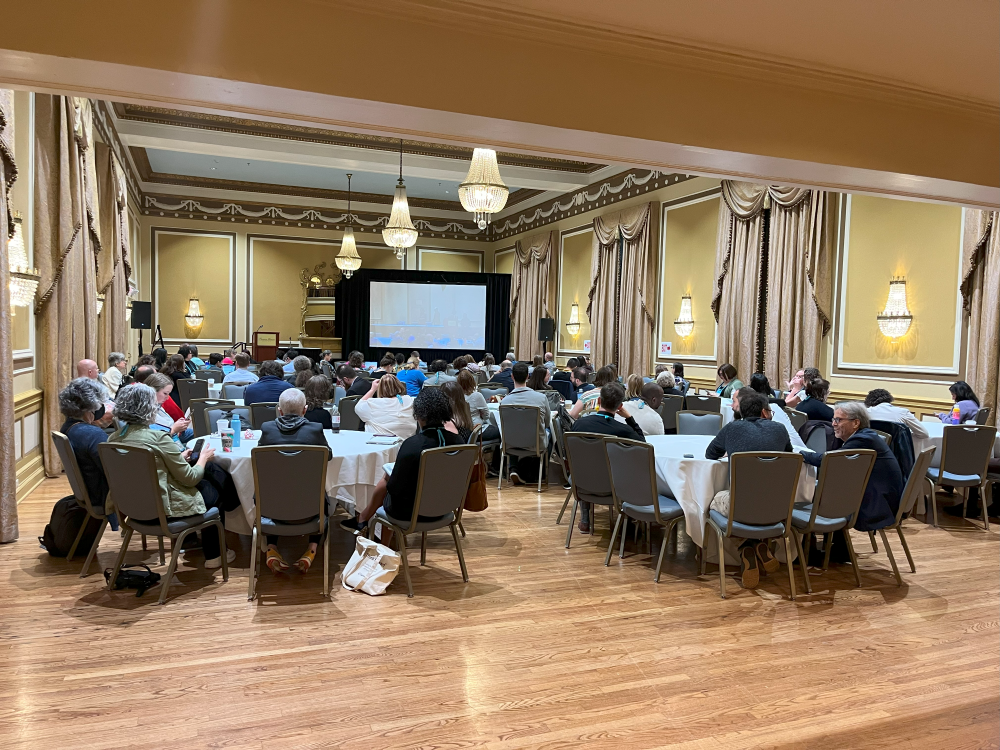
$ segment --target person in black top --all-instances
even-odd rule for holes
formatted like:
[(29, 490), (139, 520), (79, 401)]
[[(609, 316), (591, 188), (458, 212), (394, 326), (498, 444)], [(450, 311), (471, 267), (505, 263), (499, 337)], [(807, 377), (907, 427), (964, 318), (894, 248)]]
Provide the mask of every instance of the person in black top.
[(76, 458), (84, 484), (92, 504), (97, 507), (105, 505), (108, 490), (108, 485), (99, 454), (98, 445), (107, 441), (107, 433), (93, 422), (103, 414), (104, 408), (103, 390), (98, 381), (83, 377), (71, 381), (59, 394), (60, 411), (66, 418), (60, 431), (67, 436)]
[(807, 399), (800, 401), (794, 408), (807, 415), (810, 420), (832, 422), (835, 410), (825, 403), (829, 393), (830, 386), (829, 382), (821, 377), (817, 377), (807, 382), (805, 388)]
[[(608, 435), (645, 442), (642, 430), (623, 404), (626, 393), (624, 387), (615, 381), (601, 387), (601, 409), (595, 413), (582, 417), (575, 422), (571, 431)], [(590, 503), (581, 503), (581, 519), (578, 526), (580, 533), (590, 534)], [(620, 416), (626, 421), (623, 423), (618, 421), (615, 416)]]
[(356, 369), (350, 365), (344, 365), (339, 368), (337, 372), (342, 384), (346, 390), (346, 396), (363, 396), (371, 389), (366, 379), (359, 377)]
[(375, 379), (379, 379), (384, 375), (394, 373), (395, 369), (396, 360), (394, 356), (390, 354), (386, 354), (379, 362), (379, 368), (372, 373), (372, 377)]
[(306, 401), (306, 410), (304, 416), (307, 421), (320, 424), (324, 430), (332, 430), (332, 420), (330, 412), (325, 408), (325, 403), (329, 400), (330, 390), (330, 381), (323, 375), (315, 375), (305, 384), (304, 393)]
[(784, 407), (785, 403), (783, 399), (775, 397), (773, 390), (766, 375), (762, 373), (753, 373), (750, 379), (748, 385), (751, 389), (767, 398), (769, 404), (776, 404)]
[(567, 361), (565, 370), (558, 369), (553, 373), (552, 378), (554, 380), (565, 380), (570, 381), (572, 378), (572, 372), (578, 365), (578, 360), (575, 358), (569, 358)]
[(179, 390), (177, 386), (177, 380), (190, 378), (185, 359), (181, 354), (171, 355), (162, 369), (161, 373), (170, 377), (174, 387), (169, 397), (180, 407)]
[(508, 360), (504, 360), (501, 364), (501, 370), (493, 375), (489, 382), (492, 383), (497, 383), (506, 387), (509, 391), (514, 389), (514, 385), (512, 373), (512, 363)]

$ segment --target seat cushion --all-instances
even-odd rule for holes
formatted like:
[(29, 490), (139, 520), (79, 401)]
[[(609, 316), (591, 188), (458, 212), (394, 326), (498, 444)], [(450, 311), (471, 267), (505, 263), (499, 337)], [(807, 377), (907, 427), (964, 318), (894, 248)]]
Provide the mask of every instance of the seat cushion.
[[(210, 508), (203, 514), (177, 518), (168, 518), (168, 529), (171, 536), (176, 536), (188, 529), (216, 520), (220, 519), (220, 510), (216, 508)], [(159, 536), (163, 533), (158, 520), (146, 521), (137, 521), (129, 518), (126, 525), (136, 532), (150, 536)]]
[[(654, 507), (651, 505), (637, 505), (629, 503), (622, 503), (622, 512), (627, 516), (634, 519), (645, 522), (655, 522)], [(683, 515), (683, 510), (676, 500), (659, 494), (658, 501), (660, 514), (663, 521), (670, 521)]]
[(954, 486), (978, 486), (982, 479), (977, 475), (964, 475), (954, 474), (950, 472), (943, 472), (943, 476), (938, 477), (941, 473), (940, 468), (928, 468), (927, 475), (933, 481)]
[[(754, 539), (764, 539), (783, 536), (785, 528), (783, 523), (761, 526), (743, 524), (734, 521), (730, 535), (741, 538)], [(709, 517), (725, 534), (728, 522), (728, 518), (715, 510), (709, 510)]]
[[(838, 518), (828, 518), (817, 515), (814, 522), (813, 530), (819, 533), (830, 533), (843, 528), (848, 525), (850, 521), (850, 517)], [(812, 504), (807, 504), (793, 508), (792, 519), (792, 523), (793, 527), (799, 530), (803, 530), (808, 527), (812, 510)]]
[(606, 494), (593, 494), (581, 489), (577, 490), (578, 499), (583, 502), (600, 505), (606, 505), (610, 506), (614, 504), (613, 496), (610, 493)]
[[(289, 523), (285, 522), (277, 521), (264, 517), (261, 518), (261, 532), (268, 535), (283, 536), (297, 536), (321, 533), (318, 516), (313, 519), (303, 522), (293, 522)], [(324, 521), (327, 525), (330, 519), (325, 516)]]
[[(455, 514), (452, 512), (435, 519), (423, 521), (418, 520), (415, 530), (417, 532), (431, 531), (445, 527), (451, 524), (455, 519)], [(383, 507), (379, 507), (373, 520), (378, 521), (384, 521), (398, 528), (404, 529), (409, 528), (409, 521), (403, 521), (393, 518), (388, 515)]]

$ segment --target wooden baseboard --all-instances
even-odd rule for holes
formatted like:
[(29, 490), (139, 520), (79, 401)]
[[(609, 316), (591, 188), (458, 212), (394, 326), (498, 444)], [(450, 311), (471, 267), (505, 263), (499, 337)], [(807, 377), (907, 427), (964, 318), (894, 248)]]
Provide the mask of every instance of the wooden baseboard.
[(19, 504), (35, 490), (45, 478), (43, 459), (40, 448), (36, 453), (22, 459), (17, 469), (16, 476), (17, 481), (16, 502)]

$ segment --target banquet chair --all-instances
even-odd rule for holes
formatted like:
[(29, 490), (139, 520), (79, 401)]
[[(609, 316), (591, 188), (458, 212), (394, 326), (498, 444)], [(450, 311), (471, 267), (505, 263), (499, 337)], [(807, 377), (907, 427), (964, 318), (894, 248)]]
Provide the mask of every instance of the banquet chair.
[(179, 406), (182, 412), (187, 410), (190, 404), (190, 400), (196, 398), (209, 398), (209, 386), (206, 380), (195, 379), (191, 378), (182, 378), (175, 381), (175, 387), (178, 391)]
[(657, 560), (654, 582), (658, 583), (664, 555), (671, 533), (683, 516), (683, 511), (676, 500), (658, 493), (653, 446), (648, 443), (625, 439), (605, 438), (605, 446), (613, 498), (617, 516), (604, 564), (608, 566), (618, 532), (622, 532), (619, 559), (623, 559), (627, 528), (623, 528), (623, 519), (630, 518), (638, 522), (664, 527), (663, 539)]
[(818, 483), (811, 503), (797, 505), (792, 512), (791, 525), (807, 593), (812, 594), (808, 571), (808, 552), (803, 550), (802, 537), (807, 535), (807, 544), (813, 533), (823, 533), (825, 555), (823, 570), (827, 569), (835, 531), (841, 531), (844, 536), (858, 587), (862, 586), (859, 569), (850, 534), (850, 530), (856, 522), (858, 514), (877, 454), (872, 449), (828, 451), (823, 455), (819, 470)]
[(500, 449), (501, 453), (498, 482), (498, 491), (501, 487), (505, 459), (509, 454), (518, 457), (537, 457), (540, 461), (537, 484), (537, 492), (541, 492), (543, 474), (547, 477), (548, 451), (547, 442), (542, 438), (545, 418), (540, 407), (517, 404), (501, 404), (498, 413), (500, 424), (501, 442)]
[(567, 380), (556, 380), (554, 379), (549, 381), (549, 386), (560, 393), (563, 400), (570, 400), (575, 402), (576, 397), (575, 390), (571, 382)]
[(66, 435), (57, 431), (52, 431), (51, 436), (66, 473), (72, 493), (77, 502), (87, 512), (87, 517), (83, 522), (66, 557), (68, 562), (72, 559), (92, 517), (100, 522), (98, 530), (80, 573), (81, 578), (86, 577), (90, 567), (95, 558), (102, 537), (109, 520), (106, 505), (94, 505), (90, 497), (74, 452)]
[[(821, 454), (826, 453), (829, 443), (829, 439), (828, 431), (832, 434), (832, 424), (828, 423), (822, 424), (817, 424), (818, 420), (813, 423), (811, 430), (805, 440), (806, 447), (815, 452)], [(825, 425), (830, 426), (828, 430)]]
[(333, 404), (336, 408), (339, 405), (340, 400), (346, 396), (346, 389), (338, 385), (333, 387)]
[(224, 383), (221, 387), (221, 397), (228, 399), (243, 399), (246, 387), (246, 384)]
[(724, 539), (734, 537), (745, 539), (771, 539), (780, 537), (784, 540), (790, 588), (790, 599), (795, 600), (795, 584), (792, 566), (791, 533), (792, 513), (803, 459), (800, 454), (779, 452), (738, 452), (729, 456), (730, 472), (730, 505), (728, 517), (713, 509), (709, 510), (705, 521), (701, 568), (701, 575), (706, 575), (708, 530), (712, 529), (715, 533), (718, 545), (718, 560), (721, 598), (726, 598)]
[(364, 426), (360, 418), (356, 415), (355, 408), (356, 404), (360, 400), (361, 396), (346, 396), (341, 398), (338, 404), (338, 411), (341, 418), (341, 431), (364, 431)]
[[(566, 457), (565, 440), (565, 435), (559, 418), (553, 418), (551, 422), (552, 436), (552, 450), (549, 457), (554, 457), (557, 464), (560, 468), (566, 483), (569, 483), (569, 465)], [(562, 515), (561, 512), (556, 525), (560, 522)]]
[(990, 407), (983, 407), (978, 410), (975, 416), (974, 420), (976, 425), (986, 425), (990, 414)]
[(483, 369), (478, 369), (474, 374), (476, 381), (477, 385), (485, 384), (489, 378), (489, 374)]
[(676, 434), (677, 430), (676, 416), (679, 411), (683, 410), (684, 406), (684, 397), (676, 395), (664, 395), (659, 411), (664, 426), (665, 434)]
[(720, 397), (712, 395), (687, 395), (685, 403), (685, 409), (689, 411), (695, 411), (721, 413), (721, 405), (722, 401)]
[(168, 569), (161, 581), (161, 589), (158, 604), (164, 605), (185, 540), (190, 534), (215, 526), (218, 532), (223, 576), (223, 581), (228, 581), (228, 566), (225, 532), (221, 510), (217, 507), (207, 509), (206, 513), (171, 519), (166, 518), (153, 450), (144, 446), (106, 442), (99, 445), (99, 453), (110, 487), (109, 495), (118, 511), (125, 534), (107, 587), (112, 590), (123, 563), (133, 532), (156, 537), (162, 542), (165, 537), (171, 539), (171, 557)]
[(205, 437), (211, 434), (212, 430), (211, 424), (207, 418), (206, 411), (211, 408), (235, 408), (235, 402), (230, 400), (221, 399), (203, 398), (199, 399), (191, 399), (190, 404), (193, 431), (195, 437)]
[[(421, 452), (415, 498), (412, 513), (409, 519), (399, 519), (389, 516), (384, 507), (380, 506), (368, 524), (368, 534), (371, 539), (377, 522), (391, 529), (397, 542), (409, 597), (414, 597), (407, 557), (406, 535), (419, 532), (421, 536), (421, 565), (425, 564), (427, 532), (450, 526), (464, 582), (469, 580), (458, 530), (459, 514), (464, 502), (478, 454), (478, 446), (467, 444), (428, 449)], [(420, 521), (421, 516), (434, 520)]]
[(224, 377), (224, 372), (218, 368), (204, 368), (206, 369), (196, 370), (194, 374), (195, 379), (207, 381), (212, 380), (220, 384)]
[(793, 429), (797, 432), (799, 432), (809, 419), (808, 415), (797, 410), (786, 407), (783, 407), (784, 411), (788, 417)]
[(979, 487), (985, 531), (989, 532), (989, 524), (985, 488), (989, 460), (993, 452), (997, 431), (996, 427), (975, 425), (948, 425), (943, 428), (940, 468), (930, 467), (926, 472), (932, 516), (934, 526), (938, 526), (936, 490), (943, 485), (963, 488), (962, 498), (963, 519), (968, 501), (969, 487)]
[[(915, 564), (903, 533), (902, 522), (911, 514), (915, 504), (922, 491), (924, 481), (936, 448), (932, 446), (925, 449), (918, 454), (911, 473), (901, 496), (899, 506), (893, 524), (887, 528), (896, 530), (912, 573), (916, 572)], [(902, 586), (902, 580), (884, 528), (879, 531), (898, 586)], [(868, 532), (873, 536), (874, 532)]]
[(258, 402), (250, 405), (250, 422), (253, 429), (260, 430), (263, 423), (269, 421), (273, 421), (277, 419), (277, 402)]
[(205, 414), (207, 423), (210, 430), (215, 426), (220, 419), (225, 419), (231, 422), (234, 416), (238, 415), (241, 423), (241, 429), (245, 429), (252, 426), (250, 407), (230, 406), (222, 407), (207, 408)]
[(596, 372), (590, 372), (587, 376), (587, 382), (591, 384), (595, 383), (597, 375)]
[(604, 442), (605, 436), (599, 434), (580, 432), (570, 432), (564, 436), (567, 458), (569, 463), (571, 487), (563, 506), (563, 512), (568, 502), (573, 499), (573, 506), (565, 546), (569, 549), (576, 520), (577, 508), (581, 502), (591, 503), (591, 528), (595, 527), (597, 505), (607, 506), (611, 510), (614, 506), (612, 483)]
[(421, 388), (438, 388), (443, 384), (441, 383), (434, 383), (426, 382), (422, 384)]
[(503, 398), (509, 393), (508, 389), (502, 385), (497, 383), (488, 383), (477, 387), (479, 391), (488, 402), (495, 397)]
[(677, 435), (701, 435), (716, 436), (723, 427), (723, 418), (721, 413), (683, 410), (676, 413)]
[(252, 533), (251, 560), (248, 590), (248, 601), (255, 599), (256, 587), (266, 535), (299, 536), (321, 534), (326, 545), (324, 556), (323, 596), (328, 597), (330, 592), (329, 581), (330, 539), (325, 486), (329, 451), (323, 446), (302, 445), (253, 447), (251, 454), (256, 504), (256, 515)]
[(891, 447), (893, 438), (891, 434), (887, 432), (873, 428), (874, 433), (875, 432), (886, 442), (887, 446)]

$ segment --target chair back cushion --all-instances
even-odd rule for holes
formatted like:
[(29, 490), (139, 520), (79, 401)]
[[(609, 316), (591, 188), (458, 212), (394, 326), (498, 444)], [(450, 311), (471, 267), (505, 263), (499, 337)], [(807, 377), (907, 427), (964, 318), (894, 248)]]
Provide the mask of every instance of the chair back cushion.
[(338, 410), (341, 420), (340, 428), (347, 431), (364, 429), (360, 418), (356, 415), (355, 406), (361, 397), (359, 396), (346, 396), (341, 398), (338, 404)]
[(927, 471), (930, 467), (936, 447), (932, 446), (921, 451), (917, 456), (901, 497), (896, 516), (897, 522), (908, 516), (911, 512), (918, 498), (925, 490), (925, 479), (927, 475)]
[(206, 419), (209, 426), (209, 431), (211, 432), (219, 419), (233, 420), (234, 416), (238, 415), (241, 422), (241, 429), (245, 429), (252, 426), (250, 410), (250, 407), (239, 407), (233, 406), (206, 410)]
[(261, 425), (265, 422), (269, 421), (273, 421), (277, 419), (277, 402), (258, 402), (250, 406), (250, 413), (251, 423), (254, 429), (261, 429)]
[(887, 441), (891, 451), (895, 455), (904, 479), (908, 478), (913, 468), (915, 456), (912, 434), (908, 426), (902, 423), (879, 420), (872, 420), (870, 425), (871, 429), (891, 435), (891, 441)]
[(683, 410), (684, 406), (684, 397), (676, 395), (664, 395), (659, 411), (663, 423), (664, 429), (674, 431), (677, 429), (676, 416), (679, 411)]
[(825, 518), (836, 519), (850, 517), (856, 519), (876, 458), (876, 453), (872, 450), (837, 450), (825, 453), (822, 460), (814, 503), (816, 514)]
[(190, 404), (192, 422), (192, 426), (195, 437), (204, 437), (210, 435), (212, 431), (212, 427), (208, 420), (206, 412), (211, 408), (228, 409), (235, 408), (235, 404), (232, 400), (202, 398), (200, 399), (191, 399)]
[(254, 448), (251, 453), (258, 516), (277, 521), (294, 521), (312, 518), (323, 513), (324, 505), (328, 448), (320, 446), (283, 445), (258, 447)]
[(993, 452), (997, 432), (996, 427), (971, 425), (944, 426), (944, 435), (942, 451), (942, 471), (960, 475), (984, 475)]
[(558, 391), (564, 400), (573, 400), (574, 391), (572, 383), (567, 380), (556, 380), (554, 379), (549, 381), (549, 385), (555, 390)]
[(809, 415), (794, 409), (786, 408), (784, 410), (793, 428), (798, 432), (804, 427), (809, 420)]
[(463, 505), (474, 465), (479, 455), (478, 445), (460, 445), (446, 446), (424, 450), (421, 454), (413, 514), (411, 521), (416, 522), (417, 517), (434, 518), (457, 512)]
[(686, 410), (689, 410), (721, 413), (721, 397), (712, 395), (693, 395), (686, 396)]
[(707, 435), (714, 436), (718, 434), (722, 427), (722, 417), (720, 413), (705, 413), (686, 411), (679, 411), (676, 415), (677, 433), (683, 435)]
[(731, 517), (736, 522), (748, 525), (770, 525), (787, 522), (796, 492), (803, 460), (800, 454), (777, 452), (746, 452), (733, 454), (729, 457), (730, 469), (730, 489)]
[(499, 410), (500, 425), (505, 450), (541, 451), (544, 447), (539, 440), (541, 425), (544, 424), (541, 409), (535, 406), (515, 404), (501, 404)]
[(624, 439), (606, 438), (605, 445), (613, 490), (618, 508), (624, 503), (641, 506), (652, 506), (657, 523), (660, 523), (658, 496), (656, 481), (653, 446), (647, 443)]
[(209, 387), (206, 380), (190, 378), (182, 378), (174, 382), (175, 387), (178, 391), (179, 405), (182, 411), (186, 411), (190, 403), (190, 399), (197, 398), (209, 398)]
[(165, 519), (163, 499), (157, 475), (154, 453), (150, 448), (143, 446), (106, 442), (99, 445), (99, 455), (109, 484), (110, 498), (119, 512), (130, 518), (142, 521), (150, 521), (157, 518)]
[(986, 425), (989, 417), (990, 412), (990, 408), (986, 407), (979, 409), (974, 419), (975, 423), (978, 425)]
[(606, 436), (598, 434), (581, 432), (571, 432), (564, 435), (565, 446), (570, 467), (570, 476), (574, 493), (579, 500), (591, 501), (595, 498), (607, 505), (612, 494), (612, 484), (604, 441)]
[(228, 399), (243, 399), (245, 394), (246, 384), (224, 383), (221, 389), (221, 397)]
[(51, 435), (59, 457), (64, 467), (73, 495), (81, 505), (89, 510), (92, 506), (87, 489), (74, 452), (67, 436), (61, 432), (53, 431)]

